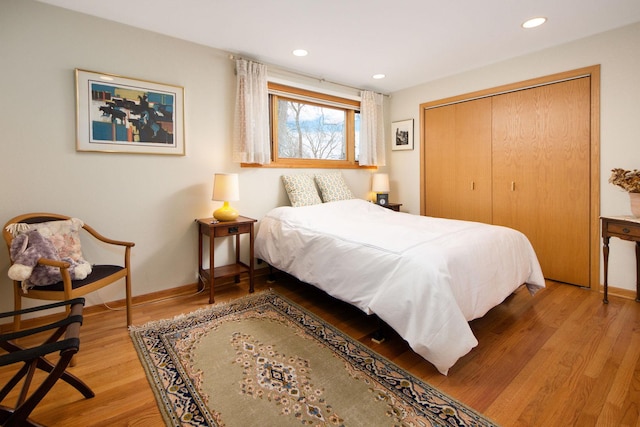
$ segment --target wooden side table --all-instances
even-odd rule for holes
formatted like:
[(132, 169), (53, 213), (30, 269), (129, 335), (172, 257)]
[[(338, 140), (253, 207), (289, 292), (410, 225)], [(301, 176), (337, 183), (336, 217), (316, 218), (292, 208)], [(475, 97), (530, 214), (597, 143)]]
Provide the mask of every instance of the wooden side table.
[(387, 204), (383, 206), (394, 211), (399, 212), (402, 205), (403, 204), (397, 203), (387, 203)]
[[(240, 282), (240, 274), (244, 273), (248, 273), (250, 286), (249, 291), (250, 293), (254, 292), (254, 224), (257, 220), (247, 217), (239, 216), (236, 220), (220, 222), (213, 219), (215, 218), (205, 218), (197, 220), (198, 228), (198, 260), (199, 284), (204, 288), (208, 281), (210, 289), (209, 303), (214, 303), (214, 280), (234, 276), (236, 284)], [(223, 266), (215, 267), (214, 258), (214, 244), (215, 238), (235, 236), (235, 263)], [(250, 249), (249, 260), (248, 264), (241, 262), (240, 257), (240, 235), (249, 234)], [(203, 235), (209, 236), (209, 269), (203, 269)]]
[(601, 217), (603, 245), (604, 277), (604, 295), (603, 302), (608, 304), (608, 269), (609, 247), (609, 241), (610, 237), (616, 237), (624, 240), (633, 241), (636, 243), (635, 251), (636, 255), (636, 301), (640, 302), (640, 219), (626, 216), (615, 216), (613, 217)]

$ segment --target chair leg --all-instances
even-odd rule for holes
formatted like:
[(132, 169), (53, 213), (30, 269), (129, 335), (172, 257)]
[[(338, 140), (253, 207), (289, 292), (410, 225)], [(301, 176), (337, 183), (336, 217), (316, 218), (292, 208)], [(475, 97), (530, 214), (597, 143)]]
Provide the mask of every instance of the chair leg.
[(30, 365), (25, 363), (21, 369), (14, 375), (0, 391), (0, 402), (4, 400), (11, 390), (19, 383), (21, 379), (27, 375)]
[(131, 308), (132, 304), (131, 285), (131, 271), (129, 266), (128, 268), (127, 274), (125, 278), (126, 296), (126, 308), (127, 326), (132, 326), (132, 317)]
[[(15, 426), (36, 425), (27, 419), (31, 413), (53, 386), (58, 379), (62, 379), (77, 389), (87, 398), (94, 397), (94, 393), (89, 387), (76, 377), (66, 372), (66, 369), (76, 351), (63, 351), (57, 364), (54, 365), (42, 358), (36, 359), (35, 365), (30, 369), (22, 389), (18, 405), (14, 411), (3, 406), (1, 419), (4, 427)], [(49, 374), (35, 391), (25, 400), (24, 398), (26, 394), (36, 367), (49, 372)]]
[[(14, 281), (14, 311), (18, 311), (22, 309), (21, 305), (22, 299), (19, 287), (22, 285), (18, 282)], [(16, 331), (20, 330), (21, 322), (21, 315), (17, 313), (14, 317), (14, 323), (13, 330)]]
[[(63, 380), (76, 389), (86, 398), (90, 398), (95, 396), (94, 392), (90, 389), (88, 385), (74, 375), (65, 370), (57, 378)], [(38, 359), (38, 368), (50, 373), (58, 367), (45, 358), (42, 357)], [(68, 364), (71, 366), (77, 357), (77, 352), (71, 355)]]
[[(63, 380), (76, 389), (86, 398), (94, 397), (94, 392), (80, 379), (67, 371), (65, 370), (77, 356), (77, 350), (64, 350), (60, 353), (68, 355), (69, 361), (65, 362), (61, 359), (55, 364), (44, 357), (38, 357), (29, 361), (25, 361), (23, 366), (5, 386), (0, 391), (0, 401), (2, 401), (8, 394), (20, 381), (24, 377), (26, 377), (25, 383), (26, 387), (23, 385), (23, 393), (28, 387), (37, 368), (51, 375), (59, 366), (62, 366), (62, 373), (54, 378)], [(2, 347), (9, 352), (24, 350), (24, 348), (11, 342), (5, 342)], [(27, 396), (22, 396), (18, 400), (19, 403)]]

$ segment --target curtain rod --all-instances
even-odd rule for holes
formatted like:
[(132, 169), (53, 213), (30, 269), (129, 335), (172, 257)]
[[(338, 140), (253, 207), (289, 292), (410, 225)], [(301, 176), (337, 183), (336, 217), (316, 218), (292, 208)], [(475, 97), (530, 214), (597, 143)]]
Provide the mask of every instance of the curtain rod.
[[(319, 77), (284, 68), (270, 64), (266, 64), (264, 65), (272, 66), (277, 70), (292, 74), (292, 75), (311, 79), (316, 80), (321, 83), (326, 83), (351, 89), (359, 91), (363, 91), (364, 89), (340, 83), (332, 81)], [(255, 61), (254, 60), (232, 54), (229, 54), (228, 58), (231, 60), (242, 59), (251, 61)], [(259, 60), (255, 62), (260, 62)], [(385, 96), (389, 95), (383, 94)]]

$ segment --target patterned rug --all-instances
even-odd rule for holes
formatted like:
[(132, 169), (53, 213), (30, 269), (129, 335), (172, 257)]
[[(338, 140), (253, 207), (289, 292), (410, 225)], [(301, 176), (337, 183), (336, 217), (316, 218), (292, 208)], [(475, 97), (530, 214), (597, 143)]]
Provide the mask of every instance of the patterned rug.
[(215, 305), (189, 314), (130, 328), (130, 334), (167, 425), (175, 426), (495, 426), (481, 415), (430, 386), (286, 298), (270, 291), (242, 298), (223, 305)]

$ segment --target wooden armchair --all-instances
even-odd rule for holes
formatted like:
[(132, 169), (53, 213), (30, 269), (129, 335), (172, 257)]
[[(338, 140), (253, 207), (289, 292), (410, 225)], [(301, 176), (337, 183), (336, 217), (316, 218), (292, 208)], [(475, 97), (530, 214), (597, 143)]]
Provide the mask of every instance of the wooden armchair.
[[(97, 240), (105, 243), (124, 247), (124, 255), (123, 266), (97, 264), (92, 266), (92, 272), (83, 280), (72, 280), (68, 270), (71, 265), (67, 262), (41, 258), (37, 263), (59, 268), (63, 280), (53, 285), (31, 287), (25, 291), (22, 286), (22, 282), (14, 281), (14, 311), (20, 311), (22, 306), (21, 298), (29, 298), (45, 300), (64, 301), (83, 296), (124, 278), (126, 294), (126, 317), (128, 326), (132, 324), (131, 305), (132, 307), (130, 252), (135, 243), (115, 240), (103, 236), (87, 224), (83, 224), (82, 228)], [(9, 220), (3, 229), (3, 236), (9, 249), (14, 237), (7, 227), (11, 224), (38, 224), (53, 221), (60, 221), (71, 220), (68, 216), (50, 213), (31, 213), (18, 216)], [(20, 313), (14, 316), (14, 330), (20, 330)]]

